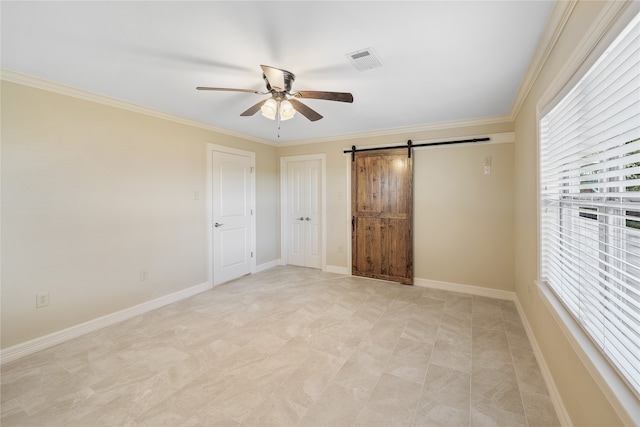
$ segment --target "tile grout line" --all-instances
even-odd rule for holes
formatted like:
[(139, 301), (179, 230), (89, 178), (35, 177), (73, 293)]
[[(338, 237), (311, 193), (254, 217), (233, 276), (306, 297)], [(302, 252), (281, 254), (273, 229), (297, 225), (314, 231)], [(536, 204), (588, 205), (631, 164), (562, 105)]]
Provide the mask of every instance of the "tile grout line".
[[(523, 409), (526, 426), (529, 427), (529, 418), (526, 407), (524, 401), (522, 390), (520, 377), (516, 368), (515, 364), (515, 360), (513, 356), (513, 351), (511, 341), (505, 327), (505, 334), (507, 338), (507, 343), (509, 347), (509, 350), (516, 380), (520, 397), (520, 401), (522, 405)], [(501, 306), (501, 313), (502, 317), (503, 327), (505, 322), (503, 310)]]
[[(373, 394), (373, 392), (379, 383), (381, 379), (384, 372), (384, 368), (383, 368), (374, 386), (372, 387), (371, 392), (362, 406), (358, 412), (357, 416), (356, 416), (352, 425), (353, 426), (357, 425), (359, 418), (360, 418), (363, 411), (366, 407)], [(388, 309), (389, 306), (397, 296), (397, 294), (390, 302), (385, 309), (385, 310), (380, 317), (381, 318), (382, 318)], [(388, 361), (387, 359), (387, 363), (388, 365)], [(390, 354), (393, 354), (393, 350), (392, 353)], [(396, 345), (397, 347), (397, 342)], [(394, 348), (395, 350), (395, 345)], [(390, 355), (389, 358), (391, 357)], [(386, 363), (385, 366), (386, 368)]]
[(471, 316), (471, 366), (469, 376), (469, 412), (468, 427), (471, 427), (472, 421), (472, 412), (473, 390), (473, 374), (474, 360), (473, 354), (474, 356), (473, 339), (473, 316), (475, 309), (476, 304), (475, 302), (475, 298), (472, 297)]
[[(433, 352), (435, 347), (435, 339), (437, 339), (438, 332), (440, 328), (440, 326), (444, 312), (444, 304), (440, 312), (440, 316), (438, 322), (438, 327), (436, 331), (434, 342), (432, 346), (431, 352), (429, 356), (429, 360), (427, 364), (427, 368), (425, 372), (425, 376), (423, 380), (420, 393), (416, 407), (412, 418), (411, 425), (414, 426), (415, 424), (416, 418), (422, 397), (424, 393), (428, 373), (431, 366), (431, 361), (433, 356)], [(446, 298), (444, 301), (446, 302)]]
[[(231, 414), (236, 414), (240, 404), (226, 402), (237, 393), (225, 394), (224, 388), (216, 387), (211, 390), (220, 393), (221, 402), (229, 403), (229, 411), (217, 412), (210, 407), (203, 406), (199, 412), (184, 412), (179, 409), (175, 410), (162, 403), (170, 400), (154, 381), (147, 382), (147, 378), (164, 378), (166, 373), (170, 371), (174, 375), (182, 375), (177, 379), (170, 380), (167, 373), (165, 380), (168, 384), (178, 387), (170, 396), (174, 396), (184, 390), (198, 390), (199, 378), (205, 375), (200, 366), (207, 366), (206, 372), (228, 372), (230, 382), (233, 376), (247, 377), (246, 385), (267, 396), (283, 398), (282, 404), (270, 404), (268, 399), (258, 406), (246, 405), (246, 409), (254, 408), (242, 415), (243, 425), (247, 425), (247, 414), (254, 414), (251, 419), (260, 418), (273, 421), (279, 419), (283, 422), (287, 419), (292, 425), (305, 426), (304, 419), (316, 405), (323, 410), (313, 412), (317, 419), (328, 419), (333, 416), (332, 408), (325, 405), (319, 405), (319, 398), (325, 394), (335, 382), (341, 369), (345, 366), (357, 351), (359, 345), (371, 345), (371, 349), (379, 349), (369, 355), (383, 355), (375, 365), (363, 364), (380, 372), (376, 379), (373, 369), (367, 370), (368, 374), (366, 383), (358, 382), (347, 388), (346, 392), (359, 390), (359, 398), (349, 405), (348, 418), (344, 418), (342, 422), (352, 419), (352, 425), (369, 421), (375, 422), (377, 418), (369, 418), (369, 412), (373, 411), (379, 415), (388, 414), (390, 420), (405, 419), (410, 425), (421, 425), (425, 422), (448, 419), (449, 424), (453, 419), (444, 406), (438, 403), (438, 390), (442, 387), (430, 388), (431, 384), (449, 384), (450, 382), (427, 382), (430, 372), (435, 375), (434, 381), (438, 378), (437, 364), (433, 360), (435, 345), (439, 336), (442, 340), (447, 337), (453, 339), (452, 344), (464, 344), (456, 339), (457, 335), (449, 335), (453, 331), (463, 332), (462, 326), (469, 325), (470, 333), (471, 371), (468, 377), (469, 402), (466, 406), (463, 400), (454, 400), (463, 404), (458, 406), (460, 412), (467, 406), (468, 427), (473, 426), (475, 422), (482, 421), (485, 415), (492, 418), (500, 424), (509, 422), (506, 413), (500, 416), (491, 412), (484, 413), (483, 402), (475, 419), (471, 415), (473, 404), (471, 392), (481, 390), (473, 387), (474, 369), (474, 329), (479, 331), (479, 351), (485, 348), (481, 331), (485, 330), (484, 326), (473, 327), (475, 312), (477, 316), (476, 322), (481, 325), (485, 325), (485, 319), (482, 315), (487, 309), (500, 308), (500, 324), (485, 329), (489, 330), (500, 326), (507, 341), (505, 349), (509, 351), (511, 365), (514, 371), (520, 403), (523, 407), (524, 420), (522, 425), (529, 426), (534, 425), (538, 417), (532, 411), (529, 415), (524, 407), (524, 402), (534, 403), (533, 410), (538, 408), (538, 400), (530, 401), (530, 395), (522, 394), (522, 387), (529, 387), (529, 375), (536, 372), (528, 369), (529, 350), (519, 347), (521, 332), (517, 327), (516, 318), (512, 317), (508, 307), (492, 303), (490, 308), (482, 298), (472, 298), (470, 307), (455, 298), (455, 293), (446, 292), (436, 297), (443, 305), (423, 300), (428, 292), (402, 292), (395, 293), (382, 285), (369, 287), (347, 281), (341, 282), (342, 276), (325, 278), (310, 274), (311, 278), (310, 282), (304, 282), (304, 275), (298, 270), (291, 270), (297, 274), (282, 275), (281, 280), (274, 280), (277, 276), (267, 276), (264, 281), (247, 281), (243, 287), (231, 288), (218, 293), (216, 298), (201, 296), (193, 297), (193, 304), (189, 305), (184, 302), (175, 305), (176, 309), (164, 308), (161, 313), (159, 308), (155, 315), (146, 315), (139, 321), (130, 320), (120, 327), (111, 327), (101, 334), (94, 334), (91, 339), (77, 340), (78, 346), (62, 343), (58, 352), (47, 351), (42, 353), (42, 357), (27, 359), (24, 367), (16, 366), (11, 381), (6, 381), (3, 374), (2, 385), (10, 388), (14, 384), (28, 386), (24, 392), (7, 394), (7, 406), (11, 406), (2, 422), (22, 422), (27, 423), (42, 422), (44, 412), (39, 409), (30, 416), (24, 408), (40, 408), (40, 402), (36, 405), (27, 402), (24, 397), (35, 398), (46, 395), (38, 392), (36, 383), (29, 386), (28, 380), (31, 374), (37, 372), (46, 357), (50, 359), (43, 366), (47, 372), (45, 385), (62, 380), (72, 380), (75, 375), (78, 379), (84, 373), (89, 375), (90, 383), (71, 381), (72, 385), (61, 391), (57, 389), (61, 396), (49, 393), (54, 398), (50, 403), (45, 402), (51, 409), (50, 425), (68, 425), (77, 422), (91, 422), (87, 412), (90, 408), (96, 415), (96, 420), (113, 422), (122, 415), (113, 404), (121, 394), (139, 399), (141, 391), (127, 386), (119, 380), (115, 382), (106, 379), (113, 377), (125, 377), (107, 369), (113, 366), (123, 366), (112, 353), (129, 352), (123, 363), (144, 362), (137, 356), (149, 348), (160, 348), (166, 345), (178, 351), (194, 357), (194, 363), (179, 357), (177, 352), (170, 352), (166, 358), (159, 358), (154, 366), (162, 369), (141, 377), (140, 383), (151, 384), (157, 392), (158, 405), (145, 407), (144, 411), (132, 418), (141, 423), (160, 420), (156, 416), (175, 417), (186, 417), (184, 422), (195, 422), (206, 419), (208, 413), (224, 418), (235, 419)], [(346, 345), (335, 357), (334, 347), (330, 341), (316, 342), (322, 349), (314, 347), (312, 351), (331, 356), (331, 362), (327, 364), (324, 357), (319, 357), (316, 371), (328, 372), (327, 368), (333, 368), (330, 377), (322, 376), (320, 382), (316, 381), (318, 375), (310, 371), (313, 378), (310, 390), (306, 388), (307, 374), (306, 369), (287, 390), (303, 394), (279, 393), (278, 388), (295, 374), (297, 367), (307, 365), (308, 357), (296, 357), (298, 346), (288, 347), (281, 351), (276, 350), (284, 346), (302, 333), (301, 325), (309, 323), (322, 316), (324, 320), (317, 325), (333, 325), (330, 318), (335, 317), (345, 322), (354, 321), (353, 315), (358, 309), (370, 305), (373, 310), (364, 310), (356, 322), (362, 327), (340, 333), (340, 329), (331, 328), (332, 334)], [(244, 353), (264, 356), (261, 360), (266, 360), (275, 354), (285, 363), (297, 365), (291, 373), (288, 369), (280, 371), (280, 363), (268, 363), (263, 366), (254, 364), (249, 356), (244, 363), (231, 363), (236, 354), (244, 359), (241, 353), (236, 351), (244, 347), (248, 350)], [(94, 400), (92, 404), (82, 405), (77, 408), (58, 407), (54, 404), (62, 396), (61, 402), (72, 402), (68, 399), (83, 398), (86, 387), (100, 389), (95, 395), (109, 397), (108, 401)], [(411, 405), (394, 404), (388, 411), (380, 412), (379, 398), (386, 399), (389, 391), (385, 385), (396, 385), (393, 389), (406, 391), (400, 394), (389, 394), (389, 398), (397, 399), (399, 403), (411, 403), (405, 398), (413, 395), (416, 403), (411, 411)], [(254, 345), (246, 345), (252, 340), (224, 338), (230, 333), (258, 337)], [(273, 336), (276, 340), (270, 341), (268, 337), (258, 338), (262, 335), (260, 325), (273, 329)], [(381, 334), (368, 335), (376, 324), (384, 325), (387, 321), (397, 325), (380, 328)], [(484, 363), (476, 363), (476, 380), (484, 379)], [(122, 343), (114, 347), (104, 339), (114, 334)], [(518, 359), (526, 369), (515, 371), (515, 356), (514, 349), (518, 350)], [(466, 387), (459, 377), (457, 388), (461, 396)], [(499, 409), (503, 407), (497, 401), (489, 404), (487, 409)], [(431, 352), (428, 358), (412, 358), (421, 355), (430, 348)], [(462, 315), (468, 313), (471, 317), (469, 323), (463, 321)], [(292, 313), (303, 312), (309, 314), (292, 317), (287, 321)], [(181, 332), (192, 327), (194, 333), (185, 335)], [(104, 385), (98, 387), (94, 380), (107, 381)], [(186, 319), (186, 311), (192, 312), (196, 316)], [(425, 365), (421, 383), (418, 375)], [(487, 360), (495, 358), (490, 353), (486, 353)], [(496, 354), (496, 360), (503, 360), (502, 354)], [(26, 380), (21, 383), (15, 380), (23, 376)], [(252, 375), (258, 373), (258, 366), (265, 375)], [(331, 402), (343, 402), (342, 398), (335, 400), (335, 395)], [(533, 382), (535, 389), (534, 393), (538, 393), (537, 382)], [(424, 397), (429, 406), (421, 406)], [(416, 320), (425, 319), (429, 322), (412, 322)], [(447, 363), (448, 358), (444, 357), (443, 364), (450, 364), (454, 362)], [(427, 397), (436, 396), (432, 403)], [(367, 389), (371, 390), (367, 396), (363, 392)], [(372, 336), (371, 344), (365, 343)], [(130, 406), (123, 401), (123, 408)], [(424, 345), (433, 339), (429, 347)], [(222, 339), (219, 344), (208, 347)], [(391, 382), (380, 380), (384, 377)], [(346, 309), (352, 313), (348, 317)], [(315, 400), (310, 400), (310, 396), (315, 396)], [(390, 335), (389, 330), (397, 331)], [(291, 329), (284, 326), (292, 324)], [(398, 323), (402, 318), (407, 321)], [(232, 329), (225, 329), (227, 324)], [(394, 347), (389, 345), (394, 340)], [(453, 307), (458, 311), (450, 311)], [(395, 378), (403, 380), (395, 382)], [(302, 406), (297, 402), (305, 402)], [(418, 420), (418, 412), (422, 416)], [(371, 288), (376, 288), (372, 294)], [(374, 391), (379, 388), (374, 397)], [(272, 418), (280, 416), (287, 418)], [(122, 417), (121, 422), (127, 421)], [(518, 421), (513, 417), (512, 422)], [(203, 319), (207, 319), (202, 326)], [(362, 333), (355, 333), (356, 329)], [(201, 353), (198, 348), (204, 349)], [(513, 401), (514, 406), (518, 400)]]
[[(344, 358), (344, 360), (338, 369), (336, 369), (331, 378), (324, 387), (322, 391), (318, 394), (318, 398), (324, 394), (324, 393), (333, 382), (333, 379), (337, 376), (339, 372), (345, 365), (353, 354), (356, 352), (357, 346), (350, 354)], [(304, 416), (300, 417), (300, 418), (296, 424), (296, 426), (301, 426), (300, 422), (301, 423), (313, 405), (306, 409)], [(323, 281), (327, 282), (344, 278), (350, 276), (340, 276), (332, 278), (330, 278)], [(360, 303), (357, 308), (359, 309), (361, 307), (365, 304), (366, 300)], [(362, 338), (358, 343), (358, 345), (362, 342)], [(292, 373), (287, 379), (293, 375)], [(363, 407), (366, 406), (366, 401)], [(315, 400), (313, 404), (316, 404)], [(355, 420), (357, 421), (358, 416)]]
[[(390, 360), (394, 352), (397, 347), (400, 340), (401, 333), (397, 340), (391, 353), (384, 366), (381, 371), (380, 375), (379, 375), (375, 385), (372, 388), (371, 395), (370, 393), (366, 401), (358, 413), (356, 417), (352, 426), (356, 425), (363, 411), (366, 407), (369, 402), (374, 391), (378, 385)], [(393, 299), (390, 301), (385, 310), (380, 317), (384, 317), (384, 314), (389, 310), (389, 306), (395, 301), (398, 295), (395, 295)], [(403, 330), (403, 333), (406, 328), (406, 323)]]

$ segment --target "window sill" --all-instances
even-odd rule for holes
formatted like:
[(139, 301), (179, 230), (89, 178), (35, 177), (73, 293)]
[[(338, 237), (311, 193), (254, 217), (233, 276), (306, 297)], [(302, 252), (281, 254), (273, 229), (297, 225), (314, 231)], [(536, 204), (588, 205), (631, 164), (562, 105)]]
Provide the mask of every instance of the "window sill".
[(618, 374), (570, 314), (548, 286), (544, 283), (536, 282), (537, 289), (542, 301), (553, 317), (579, 358), (590, 373), (614, 409), (626, 426), (640, 426), (640, 404), (636, 396), (624, 380)]

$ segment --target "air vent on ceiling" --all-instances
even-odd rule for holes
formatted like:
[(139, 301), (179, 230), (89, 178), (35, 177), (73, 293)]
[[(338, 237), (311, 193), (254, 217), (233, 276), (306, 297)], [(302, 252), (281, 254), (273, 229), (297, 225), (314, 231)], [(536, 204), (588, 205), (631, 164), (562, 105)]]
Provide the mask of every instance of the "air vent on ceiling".
[(374, 48), (369, 48), (357, 51), (347, 54), (347, 55), (354, 66), (357, 70), (362, 71), (382, 66), (382, 62), (381, 61), (373, 49)]

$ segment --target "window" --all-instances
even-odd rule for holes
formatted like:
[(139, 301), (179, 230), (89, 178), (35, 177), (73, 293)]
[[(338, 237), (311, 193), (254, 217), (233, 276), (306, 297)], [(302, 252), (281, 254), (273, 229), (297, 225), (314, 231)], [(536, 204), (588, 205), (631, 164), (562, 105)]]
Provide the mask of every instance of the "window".
[(640, 14), (633, 20), (578, 82), (540, 121), (541, 272), (543, 279), (635, 393), (640, 397)]

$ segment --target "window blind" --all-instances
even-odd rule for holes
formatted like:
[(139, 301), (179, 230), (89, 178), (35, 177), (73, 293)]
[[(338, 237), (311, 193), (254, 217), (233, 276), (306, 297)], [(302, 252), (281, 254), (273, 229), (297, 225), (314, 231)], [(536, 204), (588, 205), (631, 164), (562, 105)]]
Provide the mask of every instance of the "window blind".
[(640, 397), (640, 14), (631, 22), (578, 82), (540, 121), (540, 160), (541, 276), (629, 385), (636, 395)]

